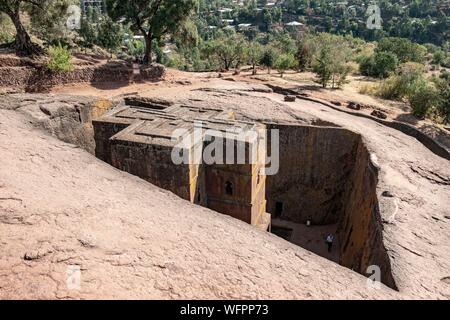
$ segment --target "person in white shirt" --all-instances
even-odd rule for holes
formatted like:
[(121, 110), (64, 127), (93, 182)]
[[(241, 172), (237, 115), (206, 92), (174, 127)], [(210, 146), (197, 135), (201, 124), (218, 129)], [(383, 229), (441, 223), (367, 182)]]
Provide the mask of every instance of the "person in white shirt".
[(332, 248), (334, 240), (334, 236), (331, 234), (329, 234), (326, 239), (326, 243), (328, 247), (328, 252), (331, 252), (332, 250)]

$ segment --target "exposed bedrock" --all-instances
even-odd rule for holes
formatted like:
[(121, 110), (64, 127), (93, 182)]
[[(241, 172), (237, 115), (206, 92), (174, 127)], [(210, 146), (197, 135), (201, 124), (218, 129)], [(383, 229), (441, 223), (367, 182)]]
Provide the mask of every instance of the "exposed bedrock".
[(94, 132), (92, 124), (92, 120), (101, 116), (109, 109), (114, 107), (116, 102), (109, 100), (86, 96), (60, 95), (32, 94), (16, 94), (10, 95), (0, 96), (0, 109), (15, 110), (26, 115), (31, 123), (35, 126), (43, 129), (52, 135), (65, 142), (73, 144), (84, 149), (93, 155), (95, 152), (95, 147)]
[(278, 124), (268, 124), (268, 129), (279, 129), (280, 170), (277, 175), (267, 177), (266, 195), (267, 201), (267, 209), (275, 218), (303, 224), (310, 220), (313, 225), (338, 225), (337, 234), (340, 244), (340, 264), (364, 275), (368, 275), (368, 267), (373, 265), (380, 266), (382, 282), (392, 288), (397, 289), (391, 271), (390, 261), (383, 243), (383, 229), (378, 204), (377, 194), (378, 170), (371, 160), (370, 154), (360, 135), (341, 128), (288, 125)]
[[(372, 265), (378, 265), (381, 269), (382, 282), (393, 288), (397, 288), (391, 273), (390, 261), (383, 243), (383, 227), (380, 216), (377, 195), (378, 169), (372, 164), (370, 154), (365, 145), (361, 136), (351, 131), (336, 127), (278, 124), (266, 124), (269, 129), (279, 129), (280, 137), (280, 169), (277, 175), (267, 177), (266, 188), (267, 211), (276, 218), (302, 224), (309, 220), (316, 226), (337, 225), (337, 235), (340, 244), (339, 263), (366, 276), (367, 268)], [(96, 129), (96, 155), (103, 160), (111, 164), (111, 148), (109, 143), (101, 143), (128, 126), (118, 124), (106, 128), (108, 132)], [(177, 174), (167, 174), (163, 167), (151, 171), (166, 177), (180, 176)], [(139, 169), (141, 165), (145, 165), (148, 161), (141, 161), (136, 157), (133, 168)], [(49, 109), (49, 104), (44, 104), (45, 108)], [(69, 141), (79, 145), (78, 141)], [(22, 109), (26, 109), (26, 105), (22, 105)], [(170, 190), (167, 186), (159, 185)], [(90, 123), (90, 116), (86, 122)]]

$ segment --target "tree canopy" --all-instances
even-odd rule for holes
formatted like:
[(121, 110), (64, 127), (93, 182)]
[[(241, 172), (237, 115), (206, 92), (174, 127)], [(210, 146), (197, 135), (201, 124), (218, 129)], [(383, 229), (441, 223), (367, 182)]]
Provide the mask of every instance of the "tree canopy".
[(46, 4), (47, 0), (0, 0), (0, 11), (6, 14), (10, 18), (13, 23), (16, 30), (15, 43), (14, 43), (17, 54), (23, 54), (30, 55), (35, 54), (43, 52), (36, 44), (32, 43), (31, 38), (22, 23), (20, 16), (21, 11), (28, 10), (34, 7), (41, 9), (43, 9), (44, 5)]
[(197, 6), (197, 0), (136, 0), (132, 1), (114, 0), (106, 0), (107, 10), (111, 18), (115, 20), (124, 19), (124, 23), (130, 23), (134, 32), (139, 32), (145, 37), (146, 49), (144, 57), (144, 62), (148, 63), (152, 63), (152, 46), (153, 40), (160, 40), (163, 36), (177, 32), (178, 30), (189, 17)]

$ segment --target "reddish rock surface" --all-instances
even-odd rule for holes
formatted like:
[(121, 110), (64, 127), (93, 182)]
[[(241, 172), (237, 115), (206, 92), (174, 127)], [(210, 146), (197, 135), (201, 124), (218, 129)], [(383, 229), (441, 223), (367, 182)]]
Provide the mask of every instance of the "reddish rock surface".
[[(60, 141), (33, 128), (24, 117), (13, 111), (0, 110), (0, 149), (2, 153), (2, 164), (0, 169), (0, 247), (2, 254), (0, 261), (0, 299), (28, 298), (51, 299), (88, 298), (163, 299), (174, 298), (233, 299), (366, 298), (389, 298), (400, 296), (385, 287), (380, 290), (367, 289), (364, 277), (285, 241), (232, 218), (190, 204), (139, 179), (112, 168), (81, 149)], [(81, 290), (69, 290), (66, 283), (68, 266), (81, 266)]]
[[(0, 178), (0, 298), (227, 298), (293, 298), (385, 298), (450, 299), (450, 222), (448, 218), (450, 205), (450, 167), (448, 161), (434, 154), (415, 138), (369, 119), (356, 117), (315, 102), (300, 100), (285, 104), (283, 96), (269, 91), (266, 86), (206, 78), (192, 79), (192, 86), (173, 83), (134, 85), (116, 90), (102, 91), (97, 88), (80, 88), (79, 93), (112, 97), (138, 91), (144, 96), (164, 98), (217, 107), (226, 106), (237, 118), (273, 121), (294, 121), (317, 126), (339, 126), (361, 135), (370, 160), (379, 169), (378, 183), (369, 200), (379, 199), (378, 236), (367, 243), (381, 243), (385, 247), (392, 274), (399, 292), (383, 286), (381, 290), (368, 289), (363, 276), (272, 235), (259, 231), (244, 223), (206, 209), (194, 206), (167, 192), (108, 166), (82, 149), (56, 139), (36, 128), (37, 124), (49, 121), (53, 118), (37, 106), (22, 107), (23, 102), (36, 96), (15, 97), (18, 107), (12, 108), (6, 97), (0, 111), (0, 149), (2, 153)], [(67, 290), (67, 267), (80, 265), (82, 278), (81, 290)], [(360, 230), (352, 237), (366, 248), (367, 234)], [(355, 225), (368, 223), (369, 216), (357, 215), (353, 217)], [(367, 181), (359, 179), (360, 186), (352, 190), (366, 191)], [(53, 122), (50, 128), (60, 128), (60, 124)], [(42, 127), (57, 137), (58, 132)], [(387, 190), (391, 197), (381, 196)], [(356, 258), (349, 256), (344, 259), (352, 261)]]

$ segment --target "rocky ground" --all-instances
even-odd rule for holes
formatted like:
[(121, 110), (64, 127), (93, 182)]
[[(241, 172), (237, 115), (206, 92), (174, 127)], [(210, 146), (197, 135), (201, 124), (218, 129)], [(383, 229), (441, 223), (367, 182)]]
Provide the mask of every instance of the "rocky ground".
[[(0, 147), (2, 155), (2, 164), (0, 168), (0, 299), (28, 298), (51, 299), (85, 298), (166, 299), (170, 298), (205, 299), (236, 299), (363, 298), (393, 298), (401, 296), (386, 288), (378, 290), (368, 289), (364, 277), (267, 233), (258, 230), (244, 223), (214, 212), (190, 204), (165, 191), (106, 165), (82, 149), (60, 141), (33, 127), (23, 115), (11, 110), (0, 110)], [(74, 265), (81, 267), (81, 290), (69, 290), (66, 283), (68, 268)]]
[[(281, 121), (296, 121), (316, 125), (332, 124), (344, 127), (361, 134), (369, 149), (376, 157), (382, 172), (378, 188), (383, 224), (383, 236), (399, 292), (383, 287), (379, 290), (368, 289), (363, 276), (274, 236), (257, 230), (241, 222), (185, 202), (165, 191), (105, 165), (87, 152), (93, 147), (83, 138), (65, 136), (56, 115), (61, 114), (61, 106), (48, 107), (50, 96), (18, 95), (0, 97), (0, 147), (2, 154), (0, 179), (0, 298), (13, 298), (285, 298), (289, 299), (394, 298), (450, 299), (450, 167), (448, 161), (434, 154), (414, 138), (365, 118), (355, 117), (315, 102), (300, 100), (290, 103), (261, 83), (245, 83), (208, 74), (189, 75), (175, 72), (168, 75), (165, 82), (103, 88), (77, 85), (55, 88), (51, 100), (69, 104), (66, 114), (76, 117), (68, 125), (76, 131), (89, 122), (89, 115), (82, 119), (75, 116), (81, 113), (70, 107), (73, 98), (64, 94), (89, 96), (80, 110), (96, 108), (99, 114), (105, 105), (98, 102), (107, 98), (113, 101), (129, 93), (225, 108), (239, 118)], [(67, 290), (67, 267), (79, 264), (83, 282), (80, 290)], [(384, 191), (389, 191), (394, 197), (382, 197)]]
[(383, 99), (371, 96), (367, 94), (362, 94), (361, 90), (366, 87), (370, 88), (377, 85), (378, 81), (368, 77), (352, 75), (348, 77), (348, 83), (344, 85), (341, 89), (323, 89), (319, 84), (315, 82), (316, 75), (309, 72), (296, 73), (290, 72), (281, 79), (279, 75), (273, 74), (268, 74), (264, 71), (260, 71), (258, 75), (252, 77), (251, 73), (244, 73), (237, 78), (247, 81), (257, 81), (263, 83), (277, 84), (289, 87), (301, 92), (308, 96), (325, 100), (336, 104), (344, 110), (348, 110), (347, 105), (351, 102), (356, 104), (361, 108), (358, 112), (365, 114), (371, 114), (374, 110), (382, 112), (388, 119), (398, 121), (412, 125), (441, 143), (450, 151), (450, 126), (439, 124), (428, 119), (419, 119), (411, 114), (412, 110), (408, 103), (401, 101), (395, 101)]

